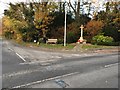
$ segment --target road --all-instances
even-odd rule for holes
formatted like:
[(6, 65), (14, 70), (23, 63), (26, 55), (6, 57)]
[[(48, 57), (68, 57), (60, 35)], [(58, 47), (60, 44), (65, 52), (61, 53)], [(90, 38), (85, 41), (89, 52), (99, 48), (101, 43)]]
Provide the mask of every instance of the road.
[[(118, 53), (113, 53), (93, 54), (67, 54), (63, 53), (49, 52), (37, 50), (29, 49), (31, 48), (22, 47), (14, 45), (7, 41), (3, 41), (2, 46), (2, 88), (21, 88), (25, 87), (34, 88), (39, 88), (43, 87), (48, 86), (48, 88), (63, 88), (60, 85), (55, 83), (56, 80), (63, 80), (69, 83), (69, 87), (76, 88), (74, 87), (83, 88), (118, 88)], [(105, 83), (110, 83), (108, 84), (103, 84)], [(81, 81), (83, 82), (78, 82)]]

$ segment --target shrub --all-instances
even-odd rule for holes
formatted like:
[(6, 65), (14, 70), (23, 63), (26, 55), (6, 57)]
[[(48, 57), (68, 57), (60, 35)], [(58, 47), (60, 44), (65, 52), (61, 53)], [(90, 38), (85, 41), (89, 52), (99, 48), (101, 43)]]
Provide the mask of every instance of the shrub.
[(5, 37), (8, 39), (12, 39), (12, 35), (13, 36), (10, 31), (5, 31), (7, 32), (4, 32)]
[(77, 35), (73, 32), (68, 32), (67, 35), (67, 43), (73, 43), (77, 41), (78, 40)]
[(64, 40), (62, 39), (58, 39), (57, 42), (59, 44), (63, 44)]
[(101, 45), (111, 45), (113, 42), (113, 38), (108, 36), (100, 35), (96, 35), (98, 36), (94, 36), (92, 39), (92, 43), (94, 44)]

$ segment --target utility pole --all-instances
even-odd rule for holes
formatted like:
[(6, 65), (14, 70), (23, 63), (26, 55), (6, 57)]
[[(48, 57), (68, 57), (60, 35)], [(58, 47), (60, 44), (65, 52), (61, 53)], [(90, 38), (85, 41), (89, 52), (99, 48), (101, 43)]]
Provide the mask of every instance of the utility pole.
[(66, 17), (67, 13), (66, 6), (66, 0), (65, 2), (65, 15), (64, 28), (64, 46), (66, 46), (66, 25), (67, 27), (66, 22)]

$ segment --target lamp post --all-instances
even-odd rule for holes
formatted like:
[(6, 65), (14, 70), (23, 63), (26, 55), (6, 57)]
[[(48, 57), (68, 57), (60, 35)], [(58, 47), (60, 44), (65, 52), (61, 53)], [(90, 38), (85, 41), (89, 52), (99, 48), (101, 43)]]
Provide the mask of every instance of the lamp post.
[[(67, 13), (66, 8), (66, 4), (65, 7), (65, 16), (64, 29), (64, 46), (66, 46), (66, 17)], [(66, 3), (66, 2), (65, 1), (65, 3)]]

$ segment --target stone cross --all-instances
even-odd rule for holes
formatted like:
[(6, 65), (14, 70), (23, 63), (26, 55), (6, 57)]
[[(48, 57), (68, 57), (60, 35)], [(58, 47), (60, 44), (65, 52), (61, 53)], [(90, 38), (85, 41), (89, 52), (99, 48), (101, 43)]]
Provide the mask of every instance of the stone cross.
[(80, 40), (83, 41), (83, 30), (84, 26), (82, 25), (80, 26), (81, 30), (81, 35)]

